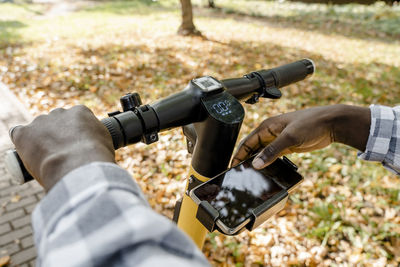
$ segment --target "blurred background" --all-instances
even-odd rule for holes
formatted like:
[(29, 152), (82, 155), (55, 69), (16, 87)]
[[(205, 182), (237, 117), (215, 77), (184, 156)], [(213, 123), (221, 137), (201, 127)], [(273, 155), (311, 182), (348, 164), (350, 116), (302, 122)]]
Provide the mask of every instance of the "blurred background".
[[(132, 0), (128, 1), (16, 0), (0, 0), (0, 81), (6, 84), (35, 117), (56, 108), (84, 104), (91, 108), (100, 118), (119, 108), (119, 97), (128, 92), (139, 92), (145, 104), (183, 89), (190, 80), (198, 76), (211, 75), (220, 79), (238, 77), (255, 70), (271, 68), (303, 58), (311, 58), (318, 69), (313, 77), (284, 89), (282, 98), (278, 100), (263, 99), (256, 105), (245, 105), (246, 117), (241, 133), (241, 139), (266, 118), (281, 113), (314, 106), (340, 103), (367, 106), (371, 104), (396, 105), (400, 103), (400, 5), (394, 1), (357, 0), (304, 1), (230, 0)], [(208, 234), (204, 252), (213, 266), (399, 266), (400, 259), (400, 179), (377, 164), (358, 160), (356, 151), (343, 145), (333, 145), (325, 149), (311, 153), (291, 155), (290, 159), (297, 164), (305, 180), (298, 190), (292, 195), (284, 210), (253, 232), (246, 232), (232, 238), (215, 233)], [(138, 144), (118, 151), (117, 156), (119, 164), (130, 172), (147, 196), (152, 207), (171, 219), (175, 202), (183, 195), (190, 159), (181, 129), (160, 134), (160, 141), (151, 145)]]

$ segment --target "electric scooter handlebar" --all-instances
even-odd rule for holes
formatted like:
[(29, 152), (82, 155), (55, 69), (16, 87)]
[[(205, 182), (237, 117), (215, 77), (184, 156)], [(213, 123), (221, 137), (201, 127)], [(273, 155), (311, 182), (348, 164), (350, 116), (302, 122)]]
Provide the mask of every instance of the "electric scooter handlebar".
[[(209, 95), (215, 94), (226, 91), (239, 100), (246, 100), (246, 103), (255, 104), (260, 97), (269, 98), (279, 98), (281, 95), (279, 88), (286, 86), (304, 79), (311, 75), (315, 72), (315, 66), (312, 60), (304, 59), (299, 61), (268, 70), (262, 70), (250, 73), (241, 78), (229, 79), (219, 81), (211, 77), (207, 76), (192, 80), (184, 90), (148, 105), (140, 105), (141, 101), (137, 94), (128, 94), (121, 98), (122, 112), (118, 111), (109, 114), (110, 117), (101, 120), (110, 133), (113, 140), (114, 148), (116, 149), (142, 141), (148, 144), (158, 141), (158, 132), (201, 121), (206, 117), (201, 107), (201, 99)], [(24, 166), (15, 149), (6, 152), (5, 164), (15, 183), (22, 184), (33, 179)]]

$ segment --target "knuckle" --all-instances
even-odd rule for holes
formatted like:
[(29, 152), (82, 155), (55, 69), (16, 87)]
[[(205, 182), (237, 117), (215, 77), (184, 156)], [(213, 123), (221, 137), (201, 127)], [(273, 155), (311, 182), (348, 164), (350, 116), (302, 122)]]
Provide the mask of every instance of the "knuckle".
[(278, 151), (278, 150), (274, 144), (271, 144), (269, 145), (263, 149), (262, 154), (267, 155), (265, 156), (275, 155)]
[(44, 120), (49, 116), (47, 115), (41, 114), (43, 115), (40, 115), (34, 118), (33, 121), (28, 125), (33, 125), (39, 123)]
[(291, 145), (296, 145), (298, 142), (298, 135), (291, 132), (286, 132), (284, 136), (284, 137), (286, 141), (286, 143), (290, 144)]
[(282, 125), (280, 124), (271, 124), (269, 127), (269, 131), (275, 135), (275, 136), (279, 134), (282, 130)]
[(277, 137), (282, 131), (284, 128), (284, 124), (283, 124), (278, 120), (275, 118), (270, 118), (272, 119), (268, 119), (263, 122), (261, 130), (265, 133), (271, 136)]
[(17, 126), (11, 130), (10, 135), (12, 141), (14, 142), (18, 142), (18, 140), (20, 140), (23, 133), (23, 129), (24, 131), (25, 126)]
[(84, 105), (76, 105), (70, 109), (70, 112), (76, 116), (80, 117), (78, 118), (83, 118), (88, 119), (94, 117), (95, 117), (93, 113), (89, 108)]
[(50, 113), (51, 114), (64, 112), (66, 110), (63, 108), (55, 108), (57, 109), (53, 109)]
[(90, 111), (90, 109), (84, 105), (77, 105), (73, 107), (70, 109), (76, 111), (81, 112)]
[(275, 117), (271, 117), (266, 119), (262, 122), (260, 126), (265, 127), (270, 126), (268, 125), (278, 124), (280, 120), (279, 121), (279, 116)]
[(241, 149), (242, 149), (242, 147), (245, 143), (247, 139), (247, 138), (243, 139), (239, 142), (238, 148)]

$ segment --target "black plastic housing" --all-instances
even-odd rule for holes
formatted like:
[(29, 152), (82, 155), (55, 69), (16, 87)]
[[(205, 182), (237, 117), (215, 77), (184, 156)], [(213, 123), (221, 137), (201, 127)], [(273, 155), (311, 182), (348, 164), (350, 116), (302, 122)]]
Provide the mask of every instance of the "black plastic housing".
[(266, 202), (254, 209), (253, 209), (252, 213), (253, 217), (251, 221), (246, 226), (246, 228), (250, 231), (251, 231), (263, 223), (278, 212), (283, 209), (289, 196), (287, 191), (283, 188), (282, 191), (266, 201)]
[[(265, 202), (263, 204), (252, 210), (252, 217), (249, 223), (244, 227), (250, 231), (256, 228), (278, 212), (283, 209), (287, 201), (289, 194), (284, 188), (282, 191), (272, 197)], [(216, 223), (219, 218), (219, 213), (209, 202), (205, 201), (201, 201), (199, 205), (197, 210), (196, 217), (203, 225), (208, 231), (213, 232), (214, 230), (218, 230), (223, 233), (227, 234), (219, 229)], [(236, 235), (240, 233), (242, 229), (237, 232), (231, 235)]]
[[(225, 170), (228, 166), (244, 117), (245, 112), (241, 104), (233, 96), (226, 92), (208, 97), (202, 99), (202, 111), (207, 118), (201, 122), (193, 124), (197, 135), (196, 145), (193, 152), (192, 163), (192, 167), (199, 173), (207, 177), (212, 177)], [(217, 103), (229, 103), (231, 113), (224, 116), (217, 114), (214, 110), (214, 108)]]
[[(250, 231), (256, 228), (284, 208), (285, 205), (289, 196), (289, 192), (292, 192), (301, 182), (303, 178), (297, 171), (297, 166), (284, 156), (283, 159), (278, 159), (268, 167), (268, 174), (267, 178), (273, 180), (280, 190), (253, 209), (248, 209), (249, 213), (247, 218), (251, 220), (241, 229), (236, 232), (228, 233), (219, 229), (217, 222), (220, 216), (219, 212), (211, 203), (203, 199), (196, 194), (197, 189), (199, 194), (203, 190), (207, 190), (203, 184), (191, 190), (190, 195), (196, 203), (199, 203), (196, 218), (211, 232), (218, 229), (222, 234), (234, 235), (238, 234), (246, 228)], [(219, 178), (226, 172), (224, 172), (215, 176), (215, 182), (208, 181), (209, 184), (214, 186), (219, 184), (224, 180)], [(253, 160), (251, 159), (246, 160), (247, 164)], [(237, 169), (240, 165), (233, 167)], [(235, 194), (233, 190), (230, 194)], [(215, 192), (210, 193), (215, 195)], [(202, 196), (207, 198), (205, 195)], [(223, 223), (222, 218), (221, 221)]]

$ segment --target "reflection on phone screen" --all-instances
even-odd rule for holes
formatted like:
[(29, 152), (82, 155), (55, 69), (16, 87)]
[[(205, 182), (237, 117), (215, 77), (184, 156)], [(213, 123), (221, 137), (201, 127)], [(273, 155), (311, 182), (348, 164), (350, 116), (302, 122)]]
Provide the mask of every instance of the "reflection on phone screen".
[(254, 170), (251, 166), (251, 161), (239, 165), (231, 169), (195, 190), (195, 194), (199, 199), (208, 201), (220, 214), (220, 220), (228, 227), (233, 228), (237, 226), (250, 216), (252, 210), (282, 190), (282, 189), (271, 177), (268, 173)]

